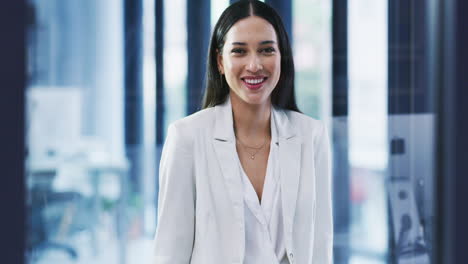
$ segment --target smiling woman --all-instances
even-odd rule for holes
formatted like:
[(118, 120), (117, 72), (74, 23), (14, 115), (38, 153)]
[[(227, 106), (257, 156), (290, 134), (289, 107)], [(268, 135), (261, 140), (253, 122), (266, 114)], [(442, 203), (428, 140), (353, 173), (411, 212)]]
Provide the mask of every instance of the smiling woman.
[[(272, 87), (279, 87), (271, 92), (271, 104), (284, 108), (299, 112), (295, 101), (294, 76), (294, 65), (292, 52), (287, 34), (280, 17), (271, 7), (259, 1), (241, 1), (233, 4), (223, 12), (214, 28), (210, 44), (207, 65), (207, 84), (203, 104), (203, 108), (215, 106), (224, 102), (228, 95), (231, 87), (228, 81), (229, 73), (222, 74), (220, 62), (230, 56), (231, 61), (235, 58), (249, 59), (249, 67), (265, 67), (264, 60), (268, 61), (268, 66), (273, 59), (279, 74), (277, 84)], [(249, 68), (254, 71), (253, 77), (260, 70), (253, 68)], [(259, 56), (252, 57), (255, 53)], [(267, 81), (272, 84), (272, 80)]]
[(278, 82), (280, 74), (281, 68), (280, 62), (281, 58), (277, 44), (277, 37), (274, 29), (272, 25), (262, 18), (255, 16), (251, 16), (237, 22), (228, 32), (226, 36), (226, 43), (222, 51), (218, 51), (218, 65), (220, 73), (225, 75), (227, 83), (234, 93), (235, 100), (242, 100), (251, 104), (261, 104), (266, 102)]
[(277, 264), (296, 263), (331, 263), (333, 235), (331, 192), (331, 178), (328, 136), (323, 123), (301, 113), (296, 106), (294, 91), (294, 65), (289, 40), (280, 17), (271, 7), (259, 1), (237, 1), (225, 10), (214, 28), (209, 50), (206, 90), (202, 110), (171, 124), (169, 128), (161, 159), (159, 177), (160, 186), (158, 212), (158, 224), (155, 237), (154, 263), (194, 263), (242, 263), (246, 264), (269, 263)]

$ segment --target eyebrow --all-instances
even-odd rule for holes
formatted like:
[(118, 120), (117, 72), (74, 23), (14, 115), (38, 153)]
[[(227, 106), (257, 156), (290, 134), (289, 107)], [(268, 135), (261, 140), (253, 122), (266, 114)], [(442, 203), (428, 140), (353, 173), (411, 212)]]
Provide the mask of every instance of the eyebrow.
[[(259, 42), (260, 45), (270, 44), (274, 44), (277, 42), (270, 40), (267, 40)], [(233, 42), (232, 45), (236, 45), (245, 46), (248, 44), (244, 42)]]

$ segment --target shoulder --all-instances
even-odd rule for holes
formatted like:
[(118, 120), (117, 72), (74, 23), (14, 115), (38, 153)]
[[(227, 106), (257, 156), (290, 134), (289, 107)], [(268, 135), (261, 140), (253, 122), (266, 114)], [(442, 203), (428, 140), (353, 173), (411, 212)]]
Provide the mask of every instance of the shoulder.
[(215, 116), (214, 107), (210, 107), (199, 111), (192, 114), (183, 118), (177, 120), (173, 122), (169, 125), (168, 132), (168, 136), (170, 131), (176, 131), (176, 133), (179, 137), (183, 137), (188, 139), (193, 138), (193, 136), (197, 134), (201, 131), (209, 129), (214, 125)]
[(311, 134), (314, 138), (319, 136), (323, 133), (325, 129), (325, 125), (323, 121), (319, 120), (298, 112), (290, 110), (283, 110), (290, 122), (293, 127), (295, 127), (300, 135), (305, 138), (310, 138)]
[(288, 117), (292, 127), (296, 129), (298, 135), (301, 139), (302, 144), (307, 148), (312, 148), (316, 155), (321, 157), (325, 154), (330, 152), (330, 141), (329, 136), (325, 122), (294, 111), (286, 110), (285, 112)]

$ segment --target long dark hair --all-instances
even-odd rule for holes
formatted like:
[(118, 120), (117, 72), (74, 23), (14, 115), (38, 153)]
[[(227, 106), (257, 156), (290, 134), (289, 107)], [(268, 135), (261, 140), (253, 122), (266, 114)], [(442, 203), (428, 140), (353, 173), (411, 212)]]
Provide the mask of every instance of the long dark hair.
[(262, 2), (255, 0), (242, 0), (232, 4), (223, 12), (214, 28), (210, 43), (207, 66), (206, 79), (206, 88), (202, 105), (203, 109), (224, 103), (229, 93), (229, 87), (223, 75), (218, 71), (217, 62), (217, 52), (221, 53), (225, 42), (226, 35), (229, 30), (237, 21), (250, 16), (257, 16), (262, 18), (269, 22), (275, 29), (279, 44), (279, 48), (281, 56), (281, 71), (279, 80), (271, 95), (271, 101), (274, 106), (295, 111), (300, 112), (296, 104), (294, 90), (294, 68), (293, 57), (287, 33), (284, 28), (281, 18), (273, 8)]

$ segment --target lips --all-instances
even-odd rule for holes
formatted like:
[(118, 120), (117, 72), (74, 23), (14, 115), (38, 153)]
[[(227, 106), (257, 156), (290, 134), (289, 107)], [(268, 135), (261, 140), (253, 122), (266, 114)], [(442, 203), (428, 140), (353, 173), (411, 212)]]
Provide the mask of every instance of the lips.
[(251, 90), (256, 90), (260, 89), (268, 78), (263, 76), (257, 76), (253, 77), (247, 77), (241, 78), (242, 81), (247, 88)]

